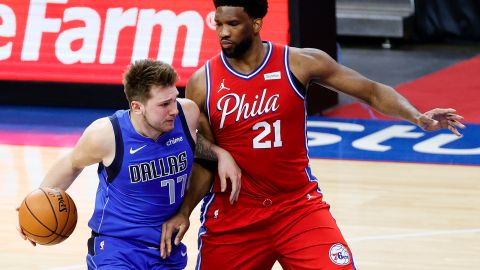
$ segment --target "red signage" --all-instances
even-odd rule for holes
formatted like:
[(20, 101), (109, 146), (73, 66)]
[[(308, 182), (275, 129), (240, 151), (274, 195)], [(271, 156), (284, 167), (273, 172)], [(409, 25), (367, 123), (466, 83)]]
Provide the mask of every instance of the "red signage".
[[(136, 59), (149, 58), (158, 59), (172, 64), (177, 70), (181, 78), (179, 85), (184, 86), (191, 73), (203, 65), (206, 60), (217, 53), (220, 48), (213, 21), (214, 13), (213, 1), (200, 0), (124, 0), (120, 1), (112, 0), (91, 1), (83, 0), (3, 0), (0, 4), (0, 80), (10, 80), (99, 83), (120, 84), (122, 80), (122, 75), (127, 65)], [(262, 33), (263, 39), (281, 43), (288, 43), (288, 0), (269, 0), (269, 12), (265, 18)]]

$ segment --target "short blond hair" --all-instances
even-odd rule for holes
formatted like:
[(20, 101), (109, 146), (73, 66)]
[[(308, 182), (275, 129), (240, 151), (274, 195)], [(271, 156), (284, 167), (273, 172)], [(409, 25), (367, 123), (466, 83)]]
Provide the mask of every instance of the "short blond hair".
[(124, 78), (123, 82), (124, 86), (124, 91), (127, 99), (130, 104), (133, 100), (144, 102), (150, 98), (150, 90), (152, 86), (166, 87), (175, 85), (179, 78), (174, 68), (169, 64), (161, 61), (149, 59), (143, 59), (141, 60), (137, 60), (129, 66), (127, 70), (124, 74)]

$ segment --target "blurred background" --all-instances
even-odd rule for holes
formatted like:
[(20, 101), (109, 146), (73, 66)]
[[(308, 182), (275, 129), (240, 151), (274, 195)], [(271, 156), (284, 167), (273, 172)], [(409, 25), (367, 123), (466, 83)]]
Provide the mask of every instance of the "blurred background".
[[(122, 95), (121, 76), (126, 66), (136, 59), (148, 57), (155, 58), (171, 63), (179, 72), (182, 78), (178, 86), (182, 89), (191, 73), (219, 51), (219, 47), (214, 28), (212, 4), (208, 1), (199, 2), (197, 7), (191, 10), (191, 1), (161, 1), (163, 3), (127, 1), (98, 4), (83, 0), (14, 0), (4, 0), (0, 5), (1, 26), (0, 31), (0, 83), (5, 94), (0, 97), (0, 104), (37, 105), (79, 107), (122, 108), (127, 106)], [(340, 62), (359, 71), (369, 77), (394, 86), (401, 84), (477, 55), (480, 38), (480, 4), (473, 0), (347, 0), (303, 1), (271, 0), (262, 35), (264, 39), (299, 47), (312, 47), (322, 49)], [(310, 106), (310, 114), (320, 114), (324, 110), (349, 101), (343, 97), (338, 98), (335, 94), (326, 94), (321, 100), (315, 100), (316, 106)]]
[[(104, 1), (100, 3), (82, 0), (6, 0), (0, 4), (0, 89), (0, 122), (3, 132), (0, 143), (26, 144), (25, 137), (33, 131), (54, 133), (63, 132), (71, 137), (70, 145), (86, 125), (98, 117), (110, 114), (117, 109), (128, 108), (122, 85), (122, 75), (127, 65), (136, 59), (150, 57), (171, 63), (177, 70), (181, 78), (178, 85), (181, 94), (190, 75), (219, 50), (213, 19), (214, 13), (211, 1), (196, 1), (192, 10), (192, 0), (170, 1)], [(319, 0), (271, 0), (262, 31), (262, 39), (299, 47), (311, 47), (323, 50), (340, 63), (356, 70), (369, 78), (395, 87), (422, 111), (437, 107), (455, 107), (468, 123), (480, 123), (480, 99), (478, 94), (480, 66), (480, 3), (473, 0)], [(336, 118), (342, 120), (373, 119), (394, 120), (376, 113), (366, 106), (347, 96), (339, 94), (312, 83), (308, 88), (307, 111), (310, 116)], [(476, 130), (467, 129), (457, 156), (446, 155), (445, 162), (479, 164), (478, 147), (472, 140)], [(337, 135), (347, 139), (334, 144), (332, 150), (345, 149), (341, 158), (356, 158), (369, 155), (349, 146), (354, 141), (366, 135), (364, 131)], [(413, 160), (406, 157), (419, 157), (413, 161), (437, 162), (439, 158), (414, 151), (400, 155), (393, 152), (386, 160)], [(438, 154), (446, 141), (438, 142), (430, 152)], [(65, 144), (56, 140), (47, 139), (46, 144)], [(35, 133), (29, 139), (37, 141), (42, 137)], [(321, 157), (331, 157), (322, 154), (324, 149), (313, 152)], [(335, 128), (328, 133), (343, 131)], [(448, 143), (459, 143), (452, 138)], [(431, 135), (421, 135), (423, 140)], [(457, 150), (447, 150), (450, 155)], [(393, 136), (413, 136), (397, 134)], [(473, 157), (464, 153), (474, 153)]]

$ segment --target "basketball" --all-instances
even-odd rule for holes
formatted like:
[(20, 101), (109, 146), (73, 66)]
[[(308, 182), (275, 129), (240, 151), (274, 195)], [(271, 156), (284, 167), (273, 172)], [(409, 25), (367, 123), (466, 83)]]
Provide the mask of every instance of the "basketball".
[(19, 225), (27, 237), (38, 244), (43, 245), (54, 245), (63, 241), (69, 237), (74, 230), (77, 222), (77, 210), (73, 199), (64, 191), (59, 189), (45, 188), (40, 188), (35, 190), (26, 196), (18, 210), (19, 218)]

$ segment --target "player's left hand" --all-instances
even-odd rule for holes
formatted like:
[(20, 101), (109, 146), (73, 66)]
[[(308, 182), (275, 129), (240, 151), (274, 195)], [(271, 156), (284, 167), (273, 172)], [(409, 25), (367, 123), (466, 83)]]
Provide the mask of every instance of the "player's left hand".
[(437, 108), (432, 110), (428, 111), (421, 115), (418, 119), (418, 124), (423, 130), (430, 131), (435, 131), (444, 128), (448, 128), (452, 132), (458, 136), (462, 136), (461, 135), (457, 128), (461, 128), (462, 130), (466, 126), (460, 122), (464, 118), (456, 113), (455, 114), (456, 110), (451, 108), (445, 109), (441, 108)]

